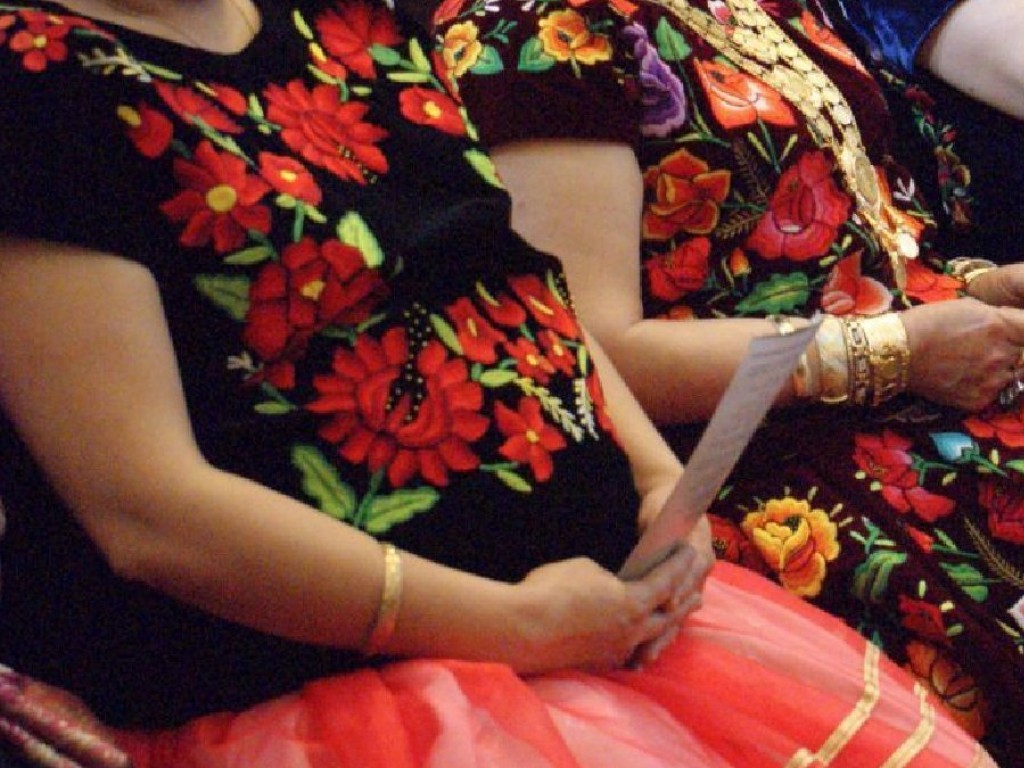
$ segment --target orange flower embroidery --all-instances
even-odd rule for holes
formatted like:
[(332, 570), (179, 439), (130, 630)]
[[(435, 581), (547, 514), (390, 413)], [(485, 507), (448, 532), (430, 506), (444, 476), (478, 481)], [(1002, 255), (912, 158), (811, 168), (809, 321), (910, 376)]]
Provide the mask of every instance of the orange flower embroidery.
[(538, 37), (541, 42), (544, 52), (561, 62), (570, 61), (586, 65), (609, 60), (612, 54), (612, 47), (607, 36), (593, 33), (587, 26), (585, 20), (578, 12), (571, 10), (555, 11), (540, 20)]
[(469, 21), (452, 25), (445, 33), (441, 54), (445, 69), (453, 80), (462, 76), (476, 64), (482, 53), (483, 47), (478, 38), (479, 30), (475, 23)]
[(701, 235), (709, 234), (718, 223), (720, 214), (719, 207), (728, 195), (731, 184), (731, 173), (726, 170), (710, 171), (708, 164), (685, 149), (681, 149), (664, 158), (659, 164), (647, 170), (644, 177), (645, 186), (654, 191), (655, 200), (645, 210), (643, 220), (643, 234), (646, 239), (665, 240), (680, 232)]
[(701, 84), (709, 98), (712, 111), (718, 122), (726, 129), (738, 128), (752, 124), (759, 118), (764, 122), (782, 126), (795, 126), (795, 116), (790, 108), (778, 93), (756, 78), (716, 62), (698, 62), (696, 64), (696, 71)]

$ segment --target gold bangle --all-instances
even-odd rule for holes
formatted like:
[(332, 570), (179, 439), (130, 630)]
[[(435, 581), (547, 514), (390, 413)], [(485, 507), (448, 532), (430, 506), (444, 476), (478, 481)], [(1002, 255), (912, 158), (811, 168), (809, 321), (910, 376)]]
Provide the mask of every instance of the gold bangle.
[(873, 391), (872, 404), (877, 406), (906, 390), (909, 376), (910, 354), (907, 335), (901, 316), (896, 312), (889, 312), (884, 314), (861, 319), (861, 327), (867, 340), (869, 365), (871, 374), (871, 387)]
[(824, 318), (815, 338), (818, 357), (818, 397), (821, 402), (828, 404), (840, 404), (848, 401), (849, 379), (849, 364), (842, 321), (831, 315)]
[(997, 269), (998, 265), (992, 261), (987, 259), (971, 257), (957, 257), (947, 261), (947, 267), (950, 275), (962, 281), (964, 293), (974, 280), (987, 272)]
[(398, 616), (402, 592), (403, 572), (400, 551), (391, 543), (382, 542), (381, 546), (384, 554), (384, 580), (381, 598), (374, 622), (370, 628), (368, 639), (364, 646), (367, 655), (376, 655), (382, 653), (394, 632)]
[(871, 375), (870, 350), (866, 336), (860, 319), (855, 317), (844, 317), (841, 322), (846, 343), (849, 378), (848, 391), (849, 401), (856, 405), (866, 405), (869, 401), (872, 380)]
[[(806, 398), (815, 396), (817, 392), (817, 381), (813, 381), (810, 373), (806, 349), (800, 356), (791, 377), (792, 388), (796, 398)], [(788, 317), (781, 315), (773, 314), (766, 317), (774, 324), (778, 336), (786, 336), (792, 334), (797, 329)]]

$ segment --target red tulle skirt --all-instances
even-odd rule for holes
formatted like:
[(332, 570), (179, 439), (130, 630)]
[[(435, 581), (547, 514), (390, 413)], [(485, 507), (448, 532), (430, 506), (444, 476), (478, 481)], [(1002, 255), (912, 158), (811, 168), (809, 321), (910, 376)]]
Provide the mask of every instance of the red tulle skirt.
[(676, 642), (646, 669), (598, 675), (572, 671), (522, 679), (504, 665), (420, 659), (320, 680), (295, 693), (242, 712), (210, 715), (173, 731), (119, 733), (118, 739), (140, 768), (456, 768), (664, 768), (670, 766), (851, 766), (996, 766), (989, 756), (942, 711), (917, 683), (849, 628), (749, 571), (720, 562), (708, 580), (703, 607), (691, 617)]

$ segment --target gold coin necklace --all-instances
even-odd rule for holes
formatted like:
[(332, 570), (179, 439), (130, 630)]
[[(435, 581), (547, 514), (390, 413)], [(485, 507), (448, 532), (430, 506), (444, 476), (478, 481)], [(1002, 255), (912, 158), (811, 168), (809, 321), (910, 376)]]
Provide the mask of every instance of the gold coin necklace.
[(857, 212), (869, 227), (888, 256), (897, 286), (902, 290), (906, 283), (906, 262), (918, 255), (918, 244), (909, 230), (900, 226), (895, 209), (883, 200), (875, 169), (867, 154), (852, 110), (842, 93), (816, 63), (792, 41), (769, 14), (754, 0), (724, 0), (736, 22), (735, 26), (722, 25), (713, 16), (690, 5), (688, 0), (649, 0), (667, 10), (746, 73), (758, 78), (777, 91), (801, 113), (820, 142), (832, 152), (847, 189), (853, 196)]

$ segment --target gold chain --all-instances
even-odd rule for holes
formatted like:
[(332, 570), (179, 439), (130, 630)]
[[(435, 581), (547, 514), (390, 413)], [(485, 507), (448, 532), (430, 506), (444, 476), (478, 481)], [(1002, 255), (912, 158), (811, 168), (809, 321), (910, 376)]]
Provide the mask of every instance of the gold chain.
[(897, 285), (901, 290), (906, 284), (906, 261), (918, 255), (918, 245), (911, 233), (898, 225), (895, 211), (883, 201), (876, 172), (865, 150), (853, 111), (838, 88), (813, 60), (795, 44), (756, 0), (725, 0), (737, 26), (726, 27), (709, 14), (691, 6), (687, 0), (650, 0), (663, 7), (748, 74), (758, 78), (777, 91), (802, 114), (822, 146), (827, 146), (834, 156), (847, 189), (853, 196), (858, 212), (888, 255)]

